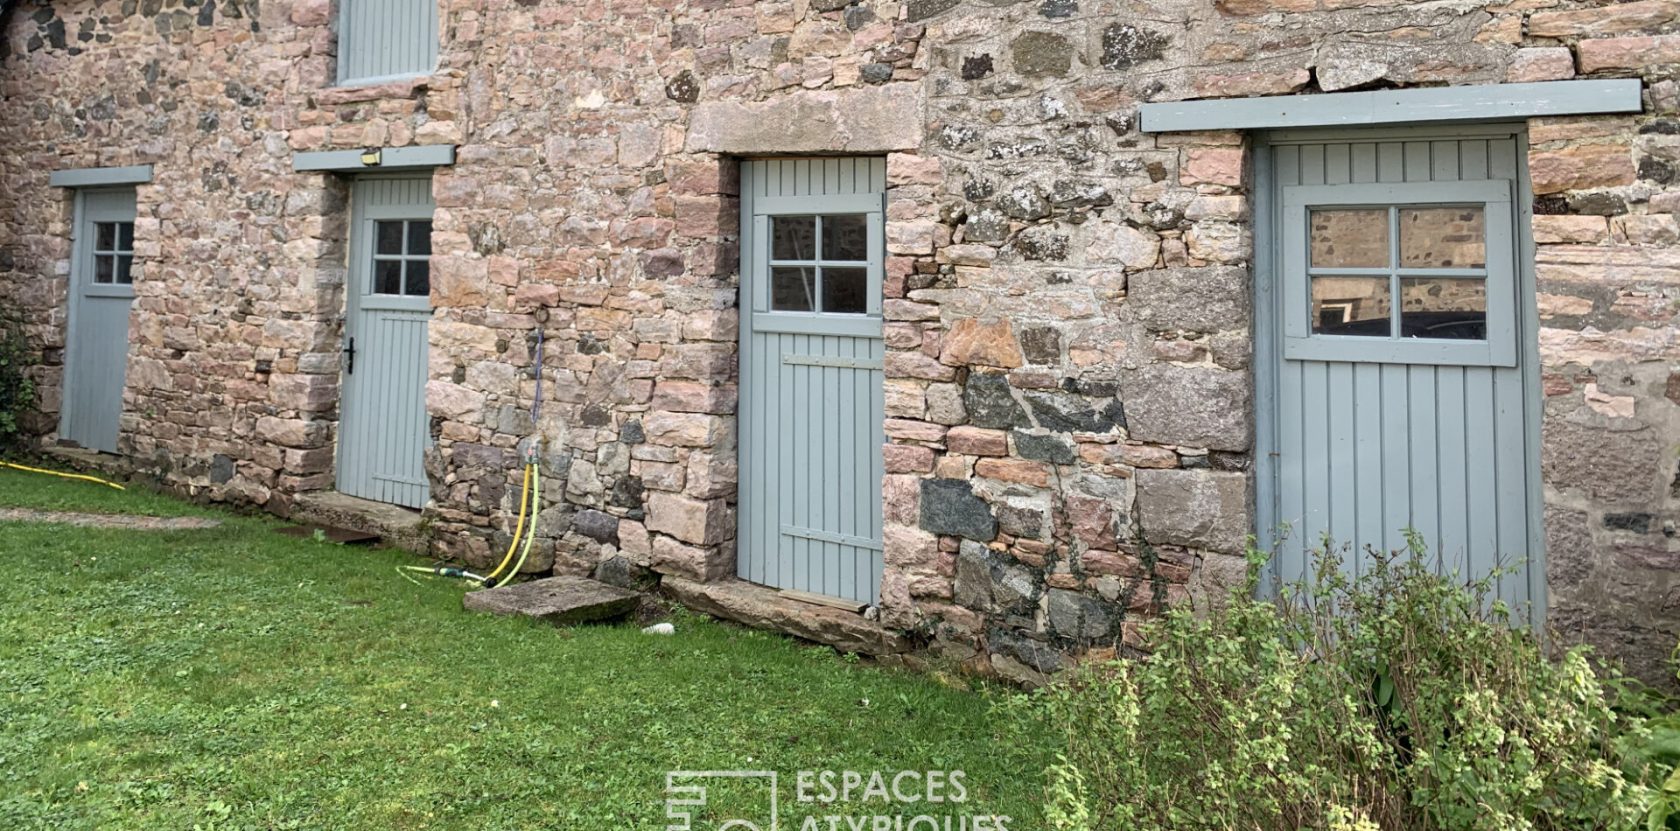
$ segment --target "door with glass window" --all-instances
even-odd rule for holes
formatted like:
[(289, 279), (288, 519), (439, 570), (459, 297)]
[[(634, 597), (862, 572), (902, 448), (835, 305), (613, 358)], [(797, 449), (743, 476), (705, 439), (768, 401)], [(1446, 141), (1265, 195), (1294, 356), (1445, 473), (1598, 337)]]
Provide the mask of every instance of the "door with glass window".
[(1260, 433), (1267, 461), (1260, 480), (1262, 529), (1287, 528), (1276, 569), (1286, 581), (1305, 574), (1314, 547), (1348, 547), (1348, 569), (1363, 568), (1365, 548), (1402, 549), (1407, 529), (1416, 530), (1438, 570), (1480, 577), (1501, 566), (1517, 569), (1497, 579), (1498, 597), (1539, 622), (1544, 608), (1538, 485), (1538, 389), (1532, 276), (1525, 264), (1526, 139), (1518, 128), (1491, 127), (1446, 136), (1394, 131), (1329, 138), (1278, 133), (1258, 146), (1269, 194), (1270, 280), (1264, 281), (1259, 296), (1263, 399), (1272, 401)]
[(415, 508), (424, 506), (430, 492), (422, 461), (431, 438), (425, 404), (425, 387), (428, 375), (429, 267), (433, 205), (430, 174), (358, 178), (353, 185), (345, 335), (342, 358), (341, 424), (337, 452), (337, 487), (345, 494)]
[(63, 405), (60, 421), (60, 438), (81, 447), (110, 453), (116, 453), (130, 345), (130, 313), (133, 301), (134, 224), (136, 216), (136, 192), (133, 188), (85, 190), (78, 193), (71, 268), (71, 291)]
[(883, 338), (881, 305), (884, 264), (885, 161), (879, 158), (750, 160), (742, 166), (742, 236), (740, 441), (738, 574), (753, 582), (873, 604), (878, 602), (882, 565)]

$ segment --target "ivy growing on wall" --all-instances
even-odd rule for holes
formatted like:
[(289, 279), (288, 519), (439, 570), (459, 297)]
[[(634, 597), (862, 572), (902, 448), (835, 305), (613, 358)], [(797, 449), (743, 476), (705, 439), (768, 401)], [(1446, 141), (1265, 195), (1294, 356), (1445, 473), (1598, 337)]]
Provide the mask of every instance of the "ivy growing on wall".
[(34, 382), (27, 373), (32, 359), (21, 330), (12, 325), (0, 324), (0, 452), (15, 450), (23, 439), (25, 414), (34, 408), (36, 391)]

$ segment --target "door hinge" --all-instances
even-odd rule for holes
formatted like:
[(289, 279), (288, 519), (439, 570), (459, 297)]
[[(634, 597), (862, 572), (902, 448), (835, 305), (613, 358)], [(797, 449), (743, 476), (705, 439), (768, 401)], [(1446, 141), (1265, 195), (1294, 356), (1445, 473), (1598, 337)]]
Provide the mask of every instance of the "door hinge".
[(347, 358), (346, 374), (353, 374), (354, 370), (356, 350), (354, 337), (348, 338), (348, 345), (342, 351)]

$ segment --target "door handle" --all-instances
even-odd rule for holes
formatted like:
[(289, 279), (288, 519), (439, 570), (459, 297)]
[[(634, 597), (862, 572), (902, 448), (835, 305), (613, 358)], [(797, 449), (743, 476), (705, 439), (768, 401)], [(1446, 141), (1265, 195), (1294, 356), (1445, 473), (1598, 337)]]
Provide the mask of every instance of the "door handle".
[(354, 370), (356, 350), (354, 337), (348, 338), (348, 345), (341, 352), (347, 356), (347, 363), (346, 374), (353, 374)]

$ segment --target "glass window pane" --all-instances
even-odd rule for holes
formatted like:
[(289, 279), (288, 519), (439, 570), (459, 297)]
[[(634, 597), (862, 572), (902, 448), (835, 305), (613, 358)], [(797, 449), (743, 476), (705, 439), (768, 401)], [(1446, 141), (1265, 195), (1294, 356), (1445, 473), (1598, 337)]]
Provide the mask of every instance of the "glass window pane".
[(132, 251), (133, 247), (134, 227), (133, 223), (127, 222), (122, 223), (118, 223), (118, 232), (117, 249), (123, 251)]
[(1390, 337), (1390, 312), (1389, 281), (1388, 277), (1317, 277), (1312, 279), (1312, 334)]
[(779, 311), (812, 311), (816, 309), (814, 301), (815, 287), (815, 269), (808, 267), (773, 267), (771, 271), (771, 309)]
[(431, 221), (413, 221), (408, 224), (407, 253), (411, 255), (429, 255), (431, 251), (431, 235), (432, 225)]
[(1482, 207), (1401, 208), (1399, 216), (1401, 266), (1411, 268), (1480, 268), (1486, 266), (1485, 219)]
[(394, 260), (374, 261), (374, 275), (373, 292), (377, 294), (400, 294), (402, 290), (402, 262)]
[(772, 258), (780, 260), (808, 260), (815, 259), (815, 216), (777, 216), (770, 218), (772, 242)]
[(1387, 209), (1323, 209), (1310, 211), (1311, 265), (1315, 267), (1356, 268), (1380, 268), (1389, 266), (1388, 213)]
[(406, 280), (403, 293), (410, 296), (429, 296), (429, 262), (424, 260), (409, 260), (406, 265)]
[(116, 255), (115, 282), (119, 284), (132, 284), (132, 262), (133, 258), (131, 254)]
[(112, 283), (114, 278), (114, 258), (110, 255), (98, 255), (94, 257), (94, 282), (105, 284)]
[(866, 215), (826, 215), (822, 217), (822, 260), (841, 260), (864, 261), (869, 259), (867, 219)]
[(101, 251), (112, 251), (115, 246), (115, 223), (96, 222), (96, 234), (95, 249)]
[(822, 272), (822, 302), (821, 311), (829, 313), (865, 313), (867, 309), (867, 291), (868, 281), (866, 268), (849, 268), (823, 267)]
[(377, 242), (376, 253), (381, 254), (396, 255), (402, 253), (403, 245), (403, 221), (378, 221), (376, 225), (376, 238)]
[(1486, 282), (1479, 278), (1402, 278), (1401, 283), (1402, 315), (1401, 320), (1402, 337), (1440, 339), (1486, 340)]

